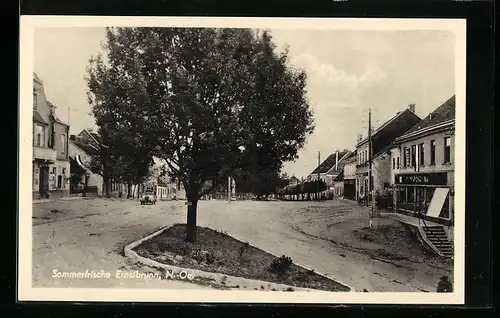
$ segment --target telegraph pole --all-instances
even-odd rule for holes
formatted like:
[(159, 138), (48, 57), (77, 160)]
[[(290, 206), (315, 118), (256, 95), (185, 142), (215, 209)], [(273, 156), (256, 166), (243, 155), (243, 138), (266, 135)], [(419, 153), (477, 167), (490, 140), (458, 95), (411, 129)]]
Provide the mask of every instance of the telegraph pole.
[(368, 120), (368, 151), (369, 161), (368, 182), (368, 195), (369, 217), (369, 226), (372, 227), (373, 207), (372, 202), (373, 198), (372, 189), (372, 148), (371, 115), (371, 108), (369, 109)]
[(320, 164), (320, 151), (318, 151), (318, 170), (317, 177), (318, 175), (317, 182), (317, 191), (318, 189), (317, 197), (318, 195), (317, 199), (319, 202), (320, 190), (320, 168), (319, 170)]

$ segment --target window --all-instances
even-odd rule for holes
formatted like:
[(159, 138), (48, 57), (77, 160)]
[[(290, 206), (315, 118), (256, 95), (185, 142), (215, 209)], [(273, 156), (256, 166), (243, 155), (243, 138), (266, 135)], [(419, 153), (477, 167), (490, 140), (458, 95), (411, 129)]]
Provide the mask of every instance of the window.
[(62, 175), (58, 175), (57, 182), (57, 188), (61, 188), (62, 186)]
[(368, 152), (369, 151), (365, 150), (365, 161), (366, 163), (369, 159), (368, 158)]
[(411, 148), (411, 167), (415, 167), (416, 165), (416, 145), (412, 145)]
[(396, 169), (396, 158), (392, 158), (392, 168), (393, 170)]
[(403, 152), (403, 167), (405, 167), (405, 169), (408, 165), (407, 161), (408, 159), (407, 149), (408, 148), (404, 147)]
[(420, 166), (424, 166), (425, 165), (425, 161), (424, 157), (425, 153), (424, 149), (424, 145), (422, 142), (419, 146), (419, 164)]
[(35, 127), (35, 146), (39, 147), (43, 147), (45, 143), (45, 139), (44, 128), (42, 125), (38, 125), (38, 123)]
[(450, 163), (451, 161), (451, 141), (450, 137), (445, 137), (444, 140), (444, 163)]
[(35, 88), (33, 88), (33, 109), (37, 109), (37, 96)]
[(430, 163), (431, 165), (435, 165), (435, 153), (436, 145), (435, 140), (431, 140), (430, 143)]
[(400, 167), (400, 157), (397, 157), (396, 160), (396, 164), (398, 170)]
[(64, 153), (65, 153), (66, 149), (66, 134), (62, 134), (61, 137), (61, 152)]

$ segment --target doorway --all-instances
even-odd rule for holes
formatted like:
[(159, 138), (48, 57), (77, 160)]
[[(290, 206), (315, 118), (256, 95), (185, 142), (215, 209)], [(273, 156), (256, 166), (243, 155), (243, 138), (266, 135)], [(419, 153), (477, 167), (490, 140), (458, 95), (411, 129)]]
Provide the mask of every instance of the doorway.
[(49, 190), (49, 167), (47, 166), (41, 166), (40, 169), (40, 174), (39, 189), (39, 193), (42, 194), (46, 194)]

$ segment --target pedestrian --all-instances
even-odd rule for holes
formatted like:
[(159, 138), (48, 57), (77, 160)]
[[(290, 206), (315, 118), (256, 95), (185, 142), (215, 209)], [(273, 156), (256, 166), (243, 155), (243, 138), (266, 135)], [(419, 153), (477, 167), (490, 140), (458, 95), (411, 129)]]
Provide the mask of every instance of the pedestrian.
[(439, 280), (437, 288), (437, 292), (451, 292), (453, 291), (453, 287), (451, 282), (449, 280), (448, 276), (441, 276), (440, 280)]

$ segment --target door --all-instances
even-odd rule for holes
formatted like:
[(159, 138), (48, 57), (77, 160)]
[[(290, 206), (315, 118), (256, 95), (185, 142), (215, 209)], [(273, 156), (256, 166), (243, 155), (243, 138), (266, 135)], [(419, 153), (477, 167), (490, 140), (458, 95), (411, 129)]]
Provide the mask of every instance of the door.
[(425, 188), (421, 187), (415, 187), (415, 212), (419, 214), (424, 214), (426, 213), (425, 208), (425, 199), (426, 201), (425, 194)]
[(40, 175), (39, 192), (42, 193), (48, 191), (49, 187), (49, 167), (45, 166), (41, 166), (43, 167), (40, 167)]

